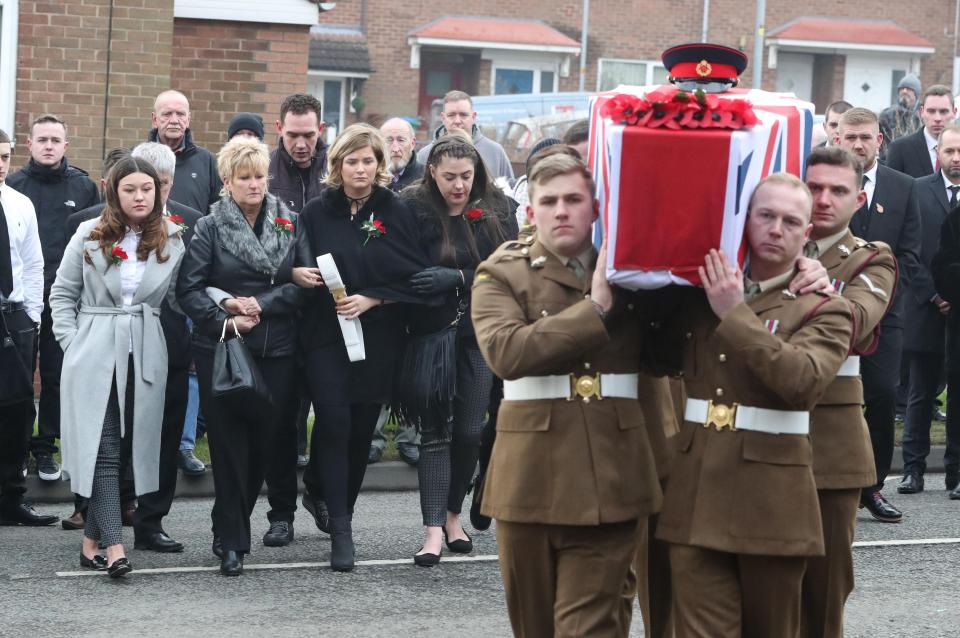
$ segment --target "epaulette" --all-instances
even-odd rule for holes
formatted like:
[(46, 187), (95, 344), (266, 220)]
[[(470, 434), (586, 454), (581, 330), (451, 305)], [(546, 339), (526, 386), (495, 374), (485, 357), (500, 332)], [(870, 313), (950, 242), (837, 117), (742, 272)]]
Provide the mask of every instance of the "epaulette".
[(508, 241), (500, 246), (489, 258), (490, 262), (497, 263), (506, 261), (510, 261), (528, 258), (529, 252), (529, 246), (520, 241)]

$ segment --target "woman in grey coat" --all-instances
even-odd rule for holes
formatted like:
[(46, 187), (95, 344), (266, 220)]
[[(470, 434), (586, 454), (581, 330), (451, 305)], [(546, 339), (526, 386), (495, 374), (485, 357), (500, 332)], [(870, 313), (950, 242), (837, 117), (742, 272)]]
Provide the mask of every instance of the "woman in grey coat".
[[(164, 219), (159, 177), (149, 162), (131, 157), (119, 161), (107, 175), (106, 206), (100, 218), (82, 223), (66, 248), (50, 297), (54, 333), (64, 351), (61, 385), (61, 432), (63, 471), (70, 477), (72, 491), (90, 499), (80, 562), (83, 567), (108, 571), (113, 578), (132, 571), (122, 544), (119, 487), (120, 450), (125, 440), (132, 445), (132, 464), (137, 495), (157, 491), (161, 424), (167, 373), (167, 350), (158, 315), (163, 299), (175, 300), (173, 287), (184, 252), (179, 225)], [(98, 542), (106, 544), (106, 559), (97, 553)]]

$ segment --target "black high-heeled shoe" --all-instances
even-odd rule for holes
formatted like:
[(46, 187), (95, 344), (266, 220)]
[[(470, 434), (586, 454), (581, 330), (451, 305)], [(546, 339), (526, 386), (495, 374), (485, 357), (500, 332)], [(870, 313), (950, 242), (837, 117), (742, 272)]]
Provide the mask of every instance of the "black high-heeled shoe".
[(111, 564), (107, 568), (108, 573), (111, 578), (120, 578), (134, 570), (126, 557), (118, 559)]
[(107, 569), (107, 565), (105, 557), (96, 553), (93, 558), (88, 558), (81, 553), (80, 558), (80, 566), (89, 569), (96, 571), (102, 571)]
[(414, 561), (415, 565), (423, 567), (432, 567), (438, 565), (442, 556), (442, 549), (440, 554), (424, 553), (419, 553), (414, 555)]
[(220, 569), (220, 573), (225, 576), (238, 576), (242, 574), (243, 570), (243, 554), (232, 550), (226, 550), (223, 554)]
[(464, 554), (472, 552), (473, 548), (472, 540), (464, 529), (463, 532), (467, 536), (467, 540), (461, 539), (450, 541), (447, 536), (447, 532), (445, 526), (442, 527), (445, 542), (447, 547), (451, 552)]

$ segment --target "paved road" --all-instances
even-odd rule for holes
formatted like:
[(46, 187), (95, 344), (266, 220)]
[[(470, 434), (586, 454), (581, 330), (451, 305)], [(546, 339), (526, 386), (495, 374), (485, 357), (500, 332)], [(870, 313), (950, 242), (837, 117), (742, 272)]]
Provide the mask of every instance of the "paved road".
[[(52, 529), (0, 528), (0, 636), (142, 636), (159, 637), (314, 636), (360, 637), (373, 636), (449, 636), (461, 638), (509, 635), (493, 532), (474, 534), (476, 550), (469, 562), (453, 562), (447, 555), (437, 569), (413, 567), (410, 556), (419, 549), (419, 506), (416, 492), (364, 493), (359, 500), (355, 536), (361, 563), (353, 574), (335, 574), (321, 565), (329, 556), (329, 540), (314, 528), (309, 518), (297, 518), (296, 541), (287, 548), (267, 549), (258, 542), (266, 527), (264, 501), (254, 514), (254, 554), (247, 559), (247, 572), (241, 578), (227, 579), (216, 574), (217, 560), (209, 551), (209, 499), (178, 500), (165, 527), (188, 547), (182, 555), (129, 552), (136, 571), (123, 583), (100, 576), (74, 576), (62, 574), (77, 571), (80, 533)], [(950, 543), (858, 547), (855, 551), (858, 586), (848, 605), (847, 635), (853, 638), (954, 637), (960, 635), (960, 502), (947, 501), (940, 475), (927, 478), (930, 491), (913, 497), (891, 496), (907, 513), (902, 525), (878, 524), (861, 515), (858, 542), (952, 539)], [(70, 514), (63, 505), (40, 506), (47, 513)], [(638, 618), (631, 636), (643, 636)], [(182, 568), (187, 571), (145, 571)]]

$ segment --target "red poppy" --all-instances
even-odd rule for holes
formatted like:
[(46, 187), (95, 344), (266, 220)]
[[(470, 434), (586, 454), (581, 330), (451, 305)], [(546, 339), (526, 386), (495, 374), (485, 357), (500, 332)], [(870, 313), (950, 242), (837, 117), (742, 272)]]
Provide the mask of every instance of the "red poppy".
[(290, 233), (294, 231), (294, 227), (292, 222), (288, 219), (280, 217), (276, 217), (274, 223), (274, 228), (278, 235), (282, 233)]
[(111, 256), (113, 261), (115, 265), (119, 266), (122, 262), (128, 259), (128, 255), (122, 247), (118, 244), (113, 246), (111, 252)]
[(387, 232), (385, 227), (381, 220), (374, 220), (372, 223), (374, 228), (382, 235), (385, 235)]
[(484, 212), (481, 208), (473, 208), (466, 211), (464, 215), (468, 220), (473, 221), (479, 221), (483, 218)]

